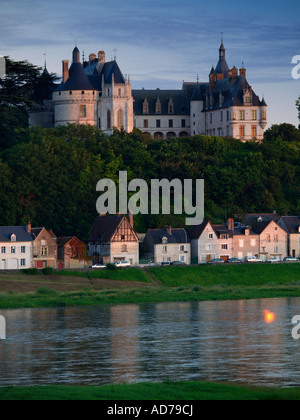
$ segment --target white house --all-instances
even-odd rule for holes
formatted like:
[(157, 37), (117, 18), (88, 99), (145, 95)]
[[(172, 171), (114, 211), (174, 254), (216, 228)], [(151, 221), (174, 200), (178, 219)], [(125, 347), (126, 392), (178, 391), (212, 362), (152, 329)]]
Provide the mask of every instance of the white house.
[(155, 264), (178, 262), (189, 265), (191, 264), (191, 244), (189, 238), (185, 229), (175, 229), (171, 227), (167, 227), (164, 229), (149, 229), (144, 241), (144, 246), (146, 250), (147, 256), (153, 259)]
[(191, 241), (192, 258), (198, 260), (198, 264), (202, 264), (207, 263), (219, 256), (218, 251), (218, 239), (217, 234), (209, 221), (204, 221), (201, 225), (193, 226), (188, 230), (188, 234)]
[(11, 270), (26, 269), (31, 267), (32, 263), (32, 253), (31, 251), (32, 239), (31, 235), (28, 231), (27, 227), (14, 227), (0, 226), (0, 270)]

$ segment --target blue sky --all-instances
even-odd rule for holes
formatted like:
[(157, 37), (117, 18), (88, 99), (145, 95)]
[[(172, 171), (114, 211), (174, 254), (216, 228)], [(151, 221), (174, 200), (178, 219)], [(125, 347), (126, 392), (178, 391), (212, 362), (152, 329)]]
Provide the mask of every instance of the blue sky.
[(278, 2), (267, 0), (220, 1), (184, 0), (147, 0), (112, 0), (58, 1), (44, 2), (33, 0), (0, 0), (0, 55), (7, 55), (16, 60), (27, 59), (34, 64), (42, 66), (46, 53), (48, 70), (61, 74), (61, 63), (63, 59), (70, 59), (75, 42), (86, 57), (92, 52), (105, 51), (108, 60), (115, 56), (124, 74), (130, 74), (133, 88), (144, 88), (180, 89), (183, 81), (195, 81), (198, 74), (200, 81), (207, 81), (209, 70), (218, 62), (218, 50), (223, 31), (228, 66), (242, 67), (242, 61), (247, 69), (247, 77), (255, 92), (268, 103), (269, 125), (284, 122), (298, 124), (295, 102), (300, 94), (300, 80), (293, 80), (291, 74), (293, 66), (292, 57), (300, 54), (300, 2), (293, 0)]

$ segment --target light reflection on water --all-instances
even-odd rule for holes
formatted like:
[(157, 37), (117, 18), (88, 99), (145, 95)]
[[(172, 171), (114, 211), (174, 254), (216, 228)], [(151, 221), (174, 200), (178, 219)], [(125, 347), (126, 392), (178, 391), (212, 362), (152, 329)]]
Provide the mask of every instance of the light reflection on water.
[[(156, 382), (166, 380), (203, 380), (241, 382), (257, 385), (300, 386), (300, 370), (299, 366), (300, 342), (291, 338), (292, 326), (291, 321), (294, 315), (300, 314), (300, 298), (281, 298), (240, 301), (173, 303), (74, 308), (9, 310), (1, 310), (0, 314), (5, 316), (7, 324), (7, 341), (0, 341), (0, 385), (79, 384), (93, 385), (126, 382)], [(273, 311), (277, 319), (268, 325), (264, 319), (264, 310)]]

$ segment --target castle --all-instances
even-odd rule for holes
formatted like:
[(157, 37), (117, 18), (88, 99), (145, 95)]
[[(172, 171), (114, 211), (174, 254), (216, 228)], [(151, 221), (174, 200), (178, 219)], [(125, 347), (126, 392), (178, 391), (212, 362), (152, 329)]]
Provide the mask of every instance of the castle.
[[(107, 134), (111, 134), (114, 127), (131, 132), (134, 127), (156, 139), (183, 137), (199, 134), (226, 137), (233, 137), (243, 141), (252, 140), (261, 140), (267, 124), (267, 105), (264, 99), (260, 100), (246, 79), (246, 69), (229, 68), (226, 59), (226, 51), (222, 40), (219, 50), (219, 58), (216, 68), (212, 67), (207, 82), (184, 82), (181, 90), (132, 90), (130, 77), (124, 77), (115, 59), (107, 63), (104, 51), (89, 55), (89, 60), (81, 63), (79, 50), (76, 46), (73, 51), (73, 59), (70, 68), (68, 59), (63, 61), (62, 82), (53, 88), (53, 92), (35, 102), (29, 113), (29, 126), (56, 127), (60, 125), (75, 124), (94, 125)], [(42, 76), (46, 79), (47, 73), (46, 66)]]

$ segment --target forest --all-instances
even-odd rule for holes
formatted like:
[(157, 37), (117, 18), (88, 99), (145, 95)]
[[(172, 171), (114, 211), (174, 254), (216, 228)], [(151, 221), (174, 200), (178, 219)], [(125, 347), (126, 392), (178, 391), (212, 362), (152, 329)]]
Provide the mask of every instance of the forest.
[[(26, 62), (18, 63), (8, 60), (8, 77), (0, 82), (0, 225), (25, 225), (30, 218), (34, 227), (44, 226), (52, 229), (59, 236), (75, 235), (86, 242), (93, 222), (97, 216), (96, 202), (99, 195), (96, 191), (97, 182), (103, 178), (109, 178), (118, 183), (119, 171), (128, 171), (128, 181), (139, 177), (149, 183), (153, 179), (205, 179), (205, 218), (217, 223), (235, 215), (257, 212), (274, 212), (290, 215), (300, 214), (300, 129), (288, 124), (274, 125), (266, 131), (263, 142), (242, 142), (236, 139), (200, 136), (159, 141), (148, 138), (136, 129), (131, 133), (115, 130), (111, 136), (107, 136), (95, 127), (70, 125), (53, 129), (29, 128), (26, 110), (32, 99), (32, 92), (39, 91), (40, 70)], [(176, 228), (184, 226), (185, 216), (165, 215), (139, 215), (134, 218), (137, 232), (144, 232), (149, 228), (171, 225)], [(54, 82), (55, 76), (49, 74), (49, 85)]]

